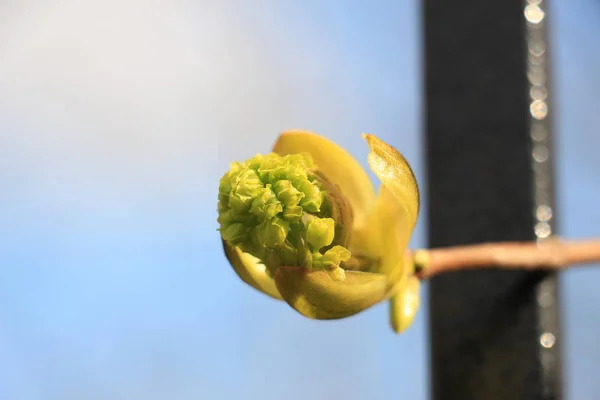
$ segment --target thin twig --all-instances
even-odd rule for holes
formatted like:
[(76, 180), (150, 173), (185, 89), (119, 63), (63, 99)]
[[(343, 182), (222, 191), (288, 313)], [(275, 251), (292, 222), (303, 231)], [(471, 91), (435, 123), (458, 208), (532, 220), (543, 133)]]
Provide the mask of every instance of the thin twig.
[(417, 269), (417, 275), (422, 279), (428, 279), (438, 274), (452, 271), (493, 267), (501, 269), (544, 269), (559, 270), (564, 269), (575, 264), (600, 262), (600, 239), (581, 241), (564, 241), (554, 238), (539, 242), (520, 242), (490, 243), (424, 250), (416, 250), (413, 255)]

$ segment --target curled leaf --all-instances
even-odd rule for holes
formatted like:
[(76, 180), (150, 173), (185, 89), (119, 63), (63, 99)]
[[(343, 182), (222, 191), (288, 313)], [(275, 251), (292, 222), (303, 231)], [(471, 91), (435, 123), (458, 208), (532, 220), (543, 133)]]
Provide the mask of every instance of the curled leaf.
[(276, 285), (284, 300), (297, 311), (307, 317), (315, 319), (339, 319), (356, 314), (385, 299), (389, 294), (391, 288), (385, 275), (351, 271), (346, 271), (344, 280), (334, 280), (327, 271), (312, 271), (299, 267), (280, 267), (275, 274)]
[(407, 214), (407, 222), (410, 222), (411, 228), (415, 226), (419, 210), (419, 192), (417, 182), (413, 172), (405, 158), (393, 147), (371, 134), (362, 134), (371, 150), (368, 156), (368, 161), (369, 165), (372, 170), (397, 199)]
[(228, 259), (234, 270), (244, 282), (265, 294), (279, 300), (283, 300), (278, 291), (274, 281), (268, 274), (265, 266), (260, 263), (258, 259), (247, 253), (242, 252), (238, 247), (232, 246), (222, 239), (224, 251)]
[(368, 176), (357, 160), (345, 150), (333, 142), (315, 133), (299, 130), (291, 130), (282, 133), (275, 144), (273, 150), (276, 154), (285, 155), (305, 152), (311, 155), (315, 165), (329, 180), (339, 186), (343, 194), (348, 200), (354, 212), (354, 222), (357, 226), (363, 223), (369, 208), (375, 200), (375, 194), (373, 186)]

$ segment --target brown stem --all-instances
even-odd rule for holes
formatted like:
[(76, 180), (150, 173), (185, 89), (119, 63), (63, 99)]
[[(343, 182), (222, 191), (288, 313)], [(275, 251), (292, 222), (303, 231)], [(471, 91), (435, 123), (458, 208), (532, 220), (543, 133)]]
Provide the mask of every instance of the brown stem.
[(559, 239), (550, 239), (539, 243), (533, 242), (510, 242), (490, 243), (424, 250), (416, 250), (413, 254), (418, 276), (422, 279), (428, 279), (438, 274), (451, 271), (494, 267), (502, 269), (545, 269), (560, 270), (574, 264), (600, 262), (600, 239), (581, 241), (563, 241)]

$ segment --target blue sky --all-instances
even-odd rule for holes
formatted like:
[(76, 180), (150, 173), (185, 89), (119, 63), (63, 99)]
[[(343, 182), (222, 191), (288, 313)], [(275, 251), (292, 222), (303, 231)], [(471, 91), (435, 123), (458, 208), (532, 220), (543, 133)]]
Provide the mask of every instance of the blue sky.
[[(220, 251), (216, 220), (216, 186), (229, 162), (267, 151), (281, 129), (304, 128), (321, 132), (348, 148), (365, 165), (367, 150), (359, 133), (374, 132), (403, 151), (423, 183), (418, 2), (282, 1), (265, 0), (226, 2), (196, 1), (147, 2), (139, 0), (59, 1), (3, 2), (0, 8), (0, 312), (0, 399), (259, 399), (394, 398), (425, 399), (428, 393), (426, 306), (409, 332), (395, 337), (387, 325), (387, 308), (383, 304), (355, 317), (335, 322), (310, 321), (238, 281)], [(554, 4), (554, 45), (560, 233), (567, 237), (599, 236), (600, 213), (599, 147), (600, 71), (600, 7), (592, 1), (559, 1)], [(600, 394), (600, 385), (592, 372), (600, 368), (598, 268), (566, 272), (563, 284), (567, 389), (570, 399), (596, 399)], [(425, 245), (424, 214), (411, 244)]]

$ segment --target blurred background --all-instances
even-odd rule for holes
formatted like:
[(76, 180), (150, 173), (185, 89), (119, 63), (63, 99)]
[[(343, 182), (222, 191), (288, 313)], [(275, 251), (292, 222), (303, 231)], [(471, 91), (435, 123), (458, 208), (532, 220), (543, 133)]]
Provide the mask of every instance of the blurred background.
[[(320, 132), (347, 148), (366, 166), (367, 149), (359, 133), (374, 132), (405, 154), (423, 183), (420, 13), (418, 1), (330, 1), (248, 0), (226, 1), (59, 0), (5, 0), (0, 3), (0, 400), (130, 399), (426, 399), (428, 395), (427, 303), (408, 332), (396, 337), (387, 324), (387, 307), (384, 303), (352, 318), (335, 322), (311, 321), (248, 287), (235, 276), (221, 252), (216, 220), (217, 182), (232, 161), (268, 151), (280, 130), (302, 128)], [(600, 236), (600, 122), (600, 3), (593, 0), (554, 0), (551, 9), (554, 107), (557, 141), (560, 235), (570, 238)], [(600, 291), (600, 268), (565, 272), (562, 280), (566, 393), (570, 399), (589, 400), (600, 398)], [(425, 246), (424, 213), (411, 245)]]

